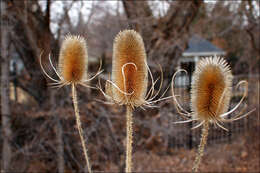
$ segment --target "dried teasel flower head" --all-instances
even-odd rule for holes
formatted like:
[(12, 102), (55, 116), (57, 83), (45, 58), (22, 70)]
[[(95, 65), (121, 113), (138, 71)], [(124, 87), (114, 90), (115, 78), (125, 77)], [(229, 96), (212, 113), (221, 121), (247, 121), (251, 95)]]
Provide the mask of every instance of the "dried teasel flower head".
[(116, 89), (117, 88), (112, 87), (112, 93), (115, 100), (124, 104), (129, 104), (137, 106), (144, 101), (147, 88), (147, 76), (148, 72), (146, 64), (146, 56), (144, 44), (142, 38), (138, 33), (133, 30), (126, 30), (119, 33), (116, 37), (114, 41), (113, 51), (112, 74), (112, 80), (121, 90), (126, 93), (123, 93)]
[(119, 88), (112, 87), (108, 87), (112, 85), (107, 84), (107, 94), (113, 96), (114, 101), (125, 105), (129, 104), (135, 106), (141, 105), (144, 101), (147, 88), (147, 78), (148, 74), (145, 49), (142, 37), (138, 33), (133, 30), (126, 30), (119, 33), (116, 37), (114, 41), (113, 50), (112, 73), (112, 82)]
[(79, 36), (76, 36), (68, 35), (62, 43), (59, 58), (59, 64), (58, 68), (60, 73), (64, 80), (64, 82), (71, 83), (76, 83), (78, 82), (83, 80), (81, 79), (86, 79), (87, 75), (88, 57), (86, 42), (84, 38)]
[(199, 61), (196, 67), (195, 71), (193, 75), (193, 79), (191, 87), (191, 108), (194, 113), (195, 118), (202, 120), (220, 119), (220, 115), (228, 111), (231, 96), (232, 86), (232, 81), (233, 77), (231, 73), (230, 67), (224, 59), (219, 57), (214, 58), (210, 57), (211, 58), (206, 58)]
[(236, 89), (242, 85), (244, 86), (244, 92), (243, 96), (237, 105), (232, 109), (228, 111), (230, 101), (232, 93), (232, 80), (233, 78), (230, 67), (225, 59), (216, 56), (214, 57), (208, 57), (200, 60), (196, 66), (195, 72), (193, 74), (191, 90), (191, 113), (182, 108), (175, 95), (174, 92), (173, 82), (178, 72), (184, 71), (187, 73), (185, 70), (180, 70), (175, 73), (172, 79), (172, 92), (174, 103), (179, 114), (183, 116), (189, 120), (178, 122), (175, 123), (183, 123), (198, 120), (200, 123), (193, 128), (196, 128), (202, 125), (206, 122), (211, 122), (226, 130), (220, 123), (227, 122), (231, 122), (242, 118), (250, 114), (253, 110), (249, 112), (244, 115), (239, 115), (234, 117), (230, 119), (226, 119), (226, 116), (234, 112), (241, 104), (247, 95), (248, 89), (248, 83), (245, 81), (241, 81), (237, 84)]
[[(161, 76), (161, 83), (158, 92), (154, 94), (154, 86), (157, 81), (158, 80), (154, 81), (150, 70), (147, 64), (147, 59), (144, 45), (142, 37), (134, 30), (124, 30), (119, 33), (114, 40), (113, 49), (112, 71), (111, 80), (107, 80), (106, 85), (106, 93), (104, 93), (100, 87), (101, 92), (105, 95), (107, 99), (111, 101), (120, 105), (130, 105), (133, 107), (145, 106), (149, 107), (153, 107), (152, 105), (153, 103), (169, 98), (161, 98), (166, 92), (157, 100), (152, 100), (159, 94), (162, 84), (163, 80), (163, 76)], [(152, 86), (147, 94), (148, 78), (148, 72), (152, 81)]]
[(83, 37), (75, 35), (70, 35), (70, 34), (65, 37), (65, 39), (62, 43), (60, 52), (59, 57), (58, 68), (55, 68), (51, 60), (51, 58), (49, 55), (49, 61), (52, 68), (55, 72), (59, 79), (59, 80), (52, 78), (44, 69), (41, 62), (41, 57), (40, 60), (40, 64), (43, 71), (46, 76), (53, 81), (55, 82), (51, 84), (55, 87), (61, 87), (65, 85), (76, 84), (74, 85), (78, 84), (91, 88), (95, 88), (85, 84), (85, 82), (87, 82), (91, 80), (101, 73), (103, 72), (99, 69), (101, 69), (101, 64), (98, 71), (94, 76), (89, 79), (88, 80), (87, 74), (88, 58), (88, 54), (87, 50), (86, 41)]

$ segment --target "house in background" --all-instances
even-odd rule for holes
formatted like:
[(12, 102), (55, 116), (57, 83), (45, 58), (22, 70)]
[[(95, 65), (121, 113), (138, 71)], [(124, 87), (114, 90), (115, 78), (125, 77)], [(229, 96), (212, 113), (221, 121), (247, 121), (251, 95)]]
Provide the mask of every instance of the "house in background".
[(189, 40), (187, 49), (182, 53), (182, 57), (179, 59), (178, 64), (178, 68), (181, 69), (185, 69), (188, 73), (187, 75), (184, 73), (178, 75), (175, 80), (175, 86), (180, 87), (188, 87), (190, 86), (192, 73), (194, 72), (196, 63), (198, 62), (200, 58), (205, 57), (218, 55), (216, 56), (224, 56), (225, 52), (221, 49), (217, 47), (210, 42), (204, 39), (197, 35), (193, 35)]

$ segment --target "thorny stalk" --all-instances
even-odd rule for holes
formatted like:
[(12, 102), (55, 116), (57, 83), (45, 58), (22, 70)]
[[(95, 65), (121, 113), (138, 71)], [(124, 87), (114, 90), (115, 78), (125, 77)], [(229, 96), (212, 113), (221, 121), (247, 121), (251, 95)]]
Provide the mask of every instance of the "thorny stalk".
[(206, 121), (205, 122), (203, 125), (202, 133), (200, 142), (198, 150), (194, 163), (192, 170), (193, 173), (196, 172), (198, 172), (198, 170), (201, 160), (202, 157), (204, 152), (204, 148), (207, 142), (208, 133), (209, 129), (209, 123), (210, 122)]
[(80, 137), (83, 150), (86, 162), (88, 168), (88, 172), (91, 173), (92, 173), (91, 168), (90, 161), (89, 163), (89, 158), (88, 156), (86, 147), (85, 142), (83, 135), (83, 132), (80, 119), (78, 105), (77, 99), (77, 95), (75, 87), (75, 84), (72, 84), (72, 96), (74, 107), (74, 108), (76, 119), (77, 126)]
[(132, 146), (133, 138), (132, 140), (133, 136), (133, 130), (132, 123), (133, 125), (132, 114), (132, 107), (129, 105), (127, 105), (126, 119), (127, 127), (127, 138), (126, 155), (126, 171), (127, 173), (131, 173), (132, 165)]

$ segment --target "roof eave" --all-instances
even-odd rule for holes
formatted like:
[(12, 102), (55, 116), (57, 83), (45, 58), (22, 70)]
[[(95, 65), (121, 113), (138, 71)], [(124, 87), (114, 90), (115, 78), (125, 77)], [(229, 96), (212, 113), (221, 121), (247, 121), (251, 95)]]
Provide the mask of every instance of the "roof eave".
[(186, 57), (189, 56), (205, 56), (220, 55), (225, 55), (225, 52), (223, 51), (219, 51), (217, 52), (184, 52), (183, 51), (182, 56)]

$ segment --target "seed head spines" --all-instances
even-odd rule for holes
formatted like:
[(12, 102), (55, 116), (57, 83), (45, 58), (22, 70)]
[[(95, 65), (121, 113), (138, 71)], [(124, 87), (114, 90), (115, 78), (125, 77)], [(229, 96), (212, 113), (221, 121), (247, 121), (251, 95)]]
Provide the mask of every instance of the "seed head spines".
[(228, 130), (220, 124), (223, 122), (231, 122), (242, 118), (248, 115), (256, 109), (254, 109), (247, 113), (243, 115), (236, 116), (232, 118), (228, 119), (227, 116), (232, 113), (241, 105), (247, 94), (247, 89), (248, 85), (247, 81), (240, 81), (237, 85), (237, 87), (244, 86), (244, 91), (243, 95), (241, 99), (234, 108), (228, 111), (230, 101), (232, 93), (232, 80), (233, 78), (230, 67), (224, 58), (215, 56), (213, 57), (208, 57), (200, 60), (196, 66), (195, 72), (193, 73), (191, 91), (191, 112), (186, 111), (181, 105), (178, 101), (174, 93), (174, 89), (173, 84), (177, 73), (184, 71), (187, 73), (185, 70), (179, 70), (173, 75), (172, 82), (172, 93), (175, 106), (179, 114), (188, 120), (177, 122), (175, 123), (184, 123), (194, 121), (201, 121), (192, 128), (197, 128), (206, 123), (212, 123), (216, 125), (225, 130)]
[(72, 83), (76, 83), (81, 81), (87, 77), (87, 72), (88, 56), (86, 43), (84, 38), (80, 36), (75, 36), (69, 35), (65, 37), (65, 39), (62, 44), (59, 59), (59, 71), (65, 82)]
[(229, 65), (225, 61), (225, 60), (218, 57), (214, 58), (210, 57), (199, 61), (197, 66), (193, 75), (193, 79), (191, 93), (191, 108), (194, 113), (195, 117), (203, 121), (203, 120), (220, 119), (219, 115), (220, 115), (228, 110), (230, 98), (231, 98), (232, 82), (233, 77)]
[(113, 51), (112, 74), (112, 80), (120, 89), (126, 93), (134, 93), (130, 95), (126, 95), (116, 89), (116, 88), (112, 87), (113, 96), (116, 101), (121, 103), (126, 104), (138, 105), (140, 100), (144, 99), (146, 93), (147, 85), (147, 74), (146, 59), (146, 55), (143, 41), (141, 37), (138, 33), (133, 30), (126, 30), (119, 33), (116, 37), (114, 41)]

